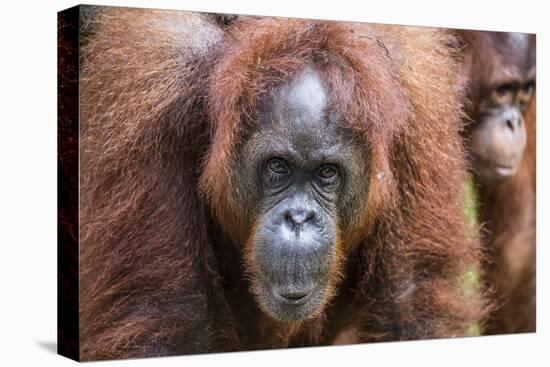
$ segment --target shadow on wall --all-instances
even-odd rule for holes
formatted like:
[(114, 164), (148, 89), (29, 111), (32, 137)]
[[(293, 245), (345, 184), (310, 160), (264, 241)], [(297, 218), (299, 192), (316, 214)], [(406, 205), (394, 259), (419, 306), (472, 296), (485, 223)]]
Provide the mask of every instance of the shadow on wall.
[(37, 341), (36, 344), (40, 347), (47, 351), (52, 353), (57, 354), (57, 342), (55, 341)]

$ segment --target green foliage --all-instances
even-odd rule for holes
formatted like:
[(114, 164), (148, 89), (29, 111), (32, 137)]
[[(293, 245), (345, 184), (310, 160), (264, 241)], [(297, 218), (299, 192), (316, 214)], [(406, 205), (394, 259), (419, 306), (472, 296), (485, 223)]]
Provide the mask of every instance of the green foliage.
[(471, 231), (477, 231), (478, 223), (478, 195), (473, 180), (470, 176), (464, 183), (464, 214), (467, 221), (467, 225)]
[[(470, 176), (464, 183), (464, 215), (466, 219), (467, 229), (470, 236), (477, 236), (478, 226), (478, 196), (473, 179)], [(476, 265), (473, 265), (460, 276), (459, 284), (462, 290), (467, 297), (475, 296), (480, 290), (480, 282), (478, 270)], [(477, 336), (481, 335), (481, 323), (471, 323), (466, 330), (466, 335), (471, 336)]]
[(471, 296), (477, 293), (479, 284), (479, 278), (478, 273), (476, 269), (472, 267), (472, 268), (466, 271), (461, 277), (460, 283), (463, 291), (466, 296)]
[(481, 329), (479, 323), (473, 323), (468, 326), (466, 333), (467, 336), (480, 336), (481, 334)]

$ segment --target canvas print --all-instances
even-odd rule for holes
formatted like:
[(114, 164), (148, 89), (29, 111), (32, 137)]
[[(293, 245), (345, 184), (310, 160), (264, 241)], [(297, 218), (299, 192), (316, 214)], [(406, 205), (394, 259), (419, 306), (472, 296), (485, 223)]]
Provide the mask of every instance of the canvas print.
[(459, 337), (536, 331), (535, 258), (536, 131), (535, 34), (530, 34), (162, 10), (91, 6), (77, 6), (58, 14), (58, 286), (58, 350), (61, 355), (84, 361)]

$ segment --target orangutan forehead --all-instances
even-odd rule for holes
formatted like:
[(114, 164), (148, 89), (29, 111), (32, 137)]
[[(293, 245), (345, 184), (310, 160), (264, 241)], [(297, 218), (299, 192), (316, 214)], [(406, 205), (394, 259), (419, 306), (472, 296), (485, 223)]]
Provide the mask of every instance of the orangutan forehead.
[(497, 35), (497, 48), (502, 58), (501, 61), (507, 66), (508, 71), (517, 74), (516, 78), (522, 78), (525, 73), (532, 67), (533, 60), (532, 60), (530, 52), (532, 45), (529, 35), (525, 33), (499, 33)]
[(291, 79), (275, 88), (272, 94), (261, 101), (259, 135), (270, 136), (271, 142), (279, 142), (290, 150), (306, 157), (312, 156), (316, 153), (327, 155), (332, 155), (334, 150), (341, 149), (342, 144), (349, 143), (351, 139), (349, 135), (339, 123), (338, 118), (338, 111), (328, 111), (329, 101), (329, 95), (321, 74), (312, 68), (307, 68)]
[(528, 34), (522, 33), (517, 33), (511, 32), (513, 33), (507, 33), (508, 39), (508, 43), (509, 47), (513, 48), (515, 52), (522, 53), (527, 53), (529, 44), (529, 39)]
[(268, 111), (271, 122), (276, 121), (294, 127), (306, 127), (302, 125), (321, 123), (324, 119), (328, 103), (327, 91), (319, 72), (308, 67), (287, 81), (276, 87), (272, 94), (266, 97), (261, 103), (264, 114)]
[(289, 81), (279, 87), (275, 94), (276, 112), (281, 113), (289, 112), (304, 116), (316, 117), (324, 113), (327, 103), (327, 93), (322, 81), (321, 77), (317, 71), (309, 68), (297, 75)]

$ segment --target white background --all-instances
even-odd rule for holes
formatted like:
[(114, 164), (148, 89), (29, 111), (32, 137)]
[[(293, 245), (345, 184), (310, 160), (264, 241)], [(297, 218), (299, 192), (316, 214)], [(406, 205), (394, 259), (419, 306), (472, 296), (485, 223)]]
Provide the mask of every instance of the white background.
[[(71, 1), (31, 1), (4, 2), (0, 15), (0, 260), (0, 366), (36, 366), (69, 365), (75, 363), (55, 354), (56, 332), (56, 12), (78, 3)], [(120, 5), (267, 15), (275, 15), (404, 24), (533, 32), (537, 33), (538, 153), (538, 191), (537, 195), (538, 223), (538, 274), (538, 333), (529, 335), (472, 338), (457, 340), (391, 343), (338, 347), (180, 357), (103, 363), (121, 366), (199, 366), (286, 365), (375, 365), (475, 366), (485, 364), (500, 366), (550, 365), (548, 282), (550, 264), (548, 243), (549, 235), (549, 193), (548, 146), (550, 119), (548, 106), (549, 56), (550, 37), (547, 1), (437, 1), (352, 1), (336, 0), (329, 3), (272, 0), (268, 1), (156, 1), (94, 1), (95, 4)]]

